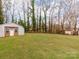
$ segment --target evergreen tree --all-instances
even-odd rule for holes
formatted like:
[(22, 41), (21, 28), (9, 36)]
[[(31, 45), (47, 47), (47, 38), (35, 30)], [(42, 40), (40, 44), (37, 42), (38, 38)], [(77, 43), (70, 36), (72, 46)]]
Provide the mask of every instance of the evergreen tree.
[(41, 9), (40, 7), (40, 12), (39, 23), (39, 29), (41, 33), (41, 27), (42, 29), (41, 24)]
[(35, 7), (34, 9), (35, 5), (35, 0), (33, 0), (31, 1), (32, 9), (32, 29), (35, 33), (36, 29), (36, 24), (35, 13)]
[(2, 8), (2, 0), (0, 0), (0, 24), (3, 24), (4, 20), (4, 18)]

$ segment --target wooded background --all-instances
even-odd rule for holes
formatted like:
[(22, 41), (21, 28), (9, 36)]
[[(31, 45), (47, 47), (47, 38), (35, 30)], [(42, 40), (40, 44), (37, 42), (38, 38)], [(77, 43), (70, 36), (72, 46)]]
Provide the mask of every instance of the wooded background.
[[(25, 32), (38, 32), (42, 33), (40, 32), (49, 33), (56, 33), (63, 34), (65, 30), (72, 30), (77, 31), (79, 20), (79, 1), (75, 0), (23, 0), (20, 2), (19, 0), (18, 3), (16, 3), (16, 0), (0, 0), (0, 24), (7, 23), (14, 23), (19, 24), (23, 26), (25, 30)], [(19, 2), (21, 3), (18, 7), (16, 6), (20, 3)]]

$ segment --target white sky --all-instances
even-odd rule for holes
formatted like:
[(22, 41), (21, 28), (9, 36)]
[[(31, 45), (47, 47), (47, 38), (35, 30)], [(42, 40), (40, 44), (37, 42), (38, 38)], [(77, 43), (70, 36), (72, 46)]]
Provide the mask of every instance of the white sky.
[[(21, 15), (24, 15), (22, 14), (22, 6), (21, 5), (23, 0), (15, 0), (15, 3), (14, 0), (12, 0), (12, 4), (14, 2), (16, 5), (15, 9), (17, 10), (15, 11), (16, 16), (18, 14), (18, 9), (21, 14)], [(58, 8), (56, 8), (54, 12), (56, 14), (58, 12)], [(30, 3), (30, 0), (24, 0), (25, 1), (25, 3), (28, 2)], [(37, 10), (38, 6), (35, 6), (35, 8)], [(47, 16), (49, 15), (49, 10)], [(43, 16), (43, 12), (42, 12), (42, 16)], [(26, 4), (26, 7), (27, 7), (27, 4)], [(58, 5), (58, 4), (55, 4)], [(37, 11), (36, 12), (37, 13)], [(58, 1), (58, 0), (57, 0)], [(78, 0), (79, 1), (79, 0)], [(52, 3), (53, 4), (53, 3)], [(50, 10), (50, 9), (49, 9)], [(16, 17), (17, 17), (17, 16)]]

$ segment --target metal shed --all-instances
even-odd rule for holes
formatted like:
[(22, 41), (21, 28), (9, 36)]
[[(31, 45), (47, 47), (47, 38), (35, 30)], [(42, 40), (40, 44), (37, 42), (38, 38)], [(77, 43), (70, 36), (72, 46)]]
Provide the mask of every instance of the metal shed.
[(24, 28), (21, 26), (17, 24), (13, 23), (7, 23), (5, 24), (1, 24), (0, 27), (0, 37), (13, 36), (20, 35), (24, 35)]

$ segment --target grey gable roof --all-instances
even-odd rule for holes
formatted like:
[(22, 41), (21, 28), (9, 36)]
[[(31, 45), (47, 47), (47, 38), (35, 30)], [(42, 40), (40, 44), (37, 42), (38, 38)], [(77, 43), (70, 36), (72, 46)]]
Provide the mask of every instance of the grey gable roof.
[(1, 24), (0, 26), (5, 27), (5, 26), (12, 27), (16, 27), (20, 26), (20, 25), (13, 23), (8, 23), (4, 24)]

